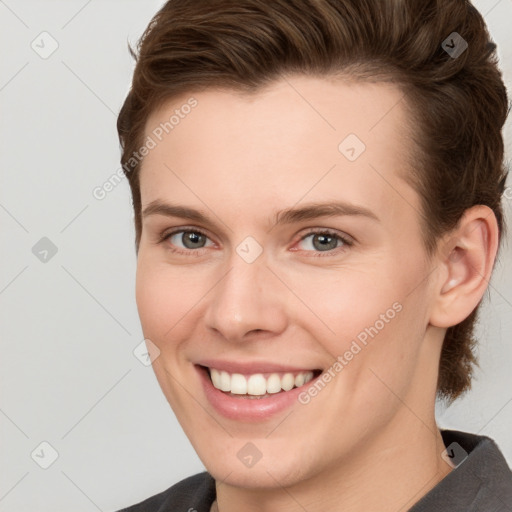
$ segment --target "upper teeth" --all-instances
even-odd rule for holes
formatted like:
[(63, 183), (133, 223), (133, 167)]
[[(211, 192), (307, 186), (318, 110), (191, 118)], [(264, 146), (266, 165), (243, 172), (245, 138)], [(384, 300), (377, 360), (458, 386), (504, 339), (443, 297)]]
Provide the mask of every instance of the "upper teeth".
[(214, 387), (222, 391), (229, 392), (236, 394), (263, 395), (267, 393), (279, 393), (281, 390), (288, 391), (295, 387), (299, 387), (313, 379), (314, 374), (310, 371), (296, 373), (298, 374), (287, 373), (280, 375), (276, 373), (271, 374), (267, 377), (260, 373), (246, 376), (236, 373), (231, 375), (225, 371), (221, 371), (211, 368), (210, 373), (211, 379)]

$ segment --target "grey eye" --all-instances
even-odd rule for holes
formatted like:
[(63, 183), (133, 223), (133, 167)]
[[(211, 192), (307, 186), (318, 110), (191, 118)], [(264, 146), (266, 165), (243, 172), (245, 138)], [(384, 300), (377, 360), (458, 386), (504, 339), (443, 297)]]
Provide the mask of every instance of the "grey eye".
[(179, 247), (178, 241), (182, 244), (184, 248), (189, 249), (199, 249), (205, 247), (205, 244), (208, 239), (205, 235), (199, 232), (195, 231), (179, 231), (172, 234), (169, 239), (173, 245), (177, 245)]
[[(303, 238), (300, 242), (303, 243), (307, 246), (304, 250), (315, 250), (323, 252), (335, 249), (339, 247), (338, 242), (342, 242), (341, 238), (337, 235), (326, 233), (311, 233)], [(309, 238), (311, 241), (306, 242)]]

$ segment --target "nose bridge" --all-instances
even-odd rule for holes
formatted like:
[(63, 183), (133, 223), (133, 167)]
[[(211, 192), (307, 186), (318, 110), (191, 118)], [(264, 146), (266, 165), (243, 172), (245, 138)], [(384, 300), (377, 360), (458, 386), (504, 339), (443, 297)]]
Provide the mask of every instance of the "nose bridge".
[(223, 337), (232, 341), (242, 340), (247, 333), (257, 330), (278, 332), (285, 328), (285, 315), (280, 298), (284, 290), (279, 290), (279, 281), (267, 267), (267, 260), (262, 252), (255, 256), (255, 247), (242, 242), (232, 253), (227, 266), (227, 272), (213, 288), (205, 319), (208, 328), (217, 330)]

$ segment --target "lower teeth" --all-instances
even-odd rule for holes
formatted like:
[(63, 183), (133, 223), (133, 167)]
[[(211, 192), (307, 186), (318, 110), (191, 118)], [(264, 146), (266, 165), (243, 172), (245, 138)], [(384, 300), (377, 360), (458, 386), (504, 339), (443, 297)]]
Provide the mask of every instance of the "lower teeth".
[(263, 395), (256, 395), (240, 394), (236, 394), (229, 392), (225, 392), (230, 396), (240, 398), (256, 399), (260, 399), (270, 397), (278, 394), (284, 392), (284, 390), (279, 391), (281, 392), (271, 394), (267, 393)]

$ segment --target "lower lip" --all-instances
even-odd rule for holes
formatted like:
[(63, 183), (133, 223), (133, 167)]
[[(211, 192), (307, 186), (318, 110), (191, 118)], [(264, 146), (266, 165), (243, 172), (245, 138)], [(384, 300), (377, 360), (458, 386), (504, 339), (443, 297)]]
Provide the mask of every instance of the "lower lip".
[(298, 395), (314, 383), (315, 379), (313, 379), (304, 385), (291, 390), (274, 394), (265, 398), (254, 398), (256, 399), (234, 397), (214, 387), (212, 383), (207, 370), (203, 367), (196, 366), (207, 398), (216, 411), (225, 417), (234, 420), (252, 422), (263, 421), (287, 409), (298, 402)]

